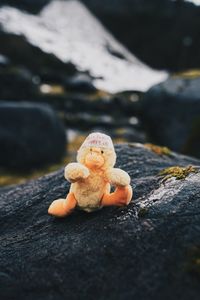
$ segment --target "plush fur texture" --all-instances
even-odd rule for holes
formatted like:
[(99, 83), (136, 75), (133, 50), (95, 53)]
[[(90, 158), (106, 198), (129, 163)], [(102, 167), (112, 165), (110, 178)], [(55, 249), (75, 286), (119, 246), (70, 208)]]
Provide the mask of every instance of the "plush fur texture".
[[(105, 206), (112, 205), (121, 206), (129, 204), (132, 197), (132, 189), (130, 185), (130, 176), (124, 171), (114, 167), (116, 160), (116, 154), (110, 137), (100, 133), (94, 133), (89, 136), (80, 148), (77, 157), (77, 163), (71, 163), (66, 166), (65, 171), (65, 179), (72, 183), (66, 199), (59, 199), (54, 201), (49, 208), (49, 214), (60, 217), (63, 217), (71, 213), (75, 207), (90, 212)], [(114, 193), (110, 193), (111, 185), (116, 186), (116, 189)]]

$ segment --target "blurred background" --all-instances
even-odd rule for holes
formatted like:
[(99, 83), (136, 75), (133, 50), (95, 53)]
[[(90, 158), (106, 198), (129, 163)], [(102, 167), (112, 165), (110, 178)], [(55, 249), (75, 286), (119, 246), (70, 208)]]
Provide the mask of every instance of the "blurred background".
[(172, 150), (200, 158), (200, 1), (173, 0), (60, 0), (0, 0), (0, 186), (4, 186), (24, 182), (55, 170), (74, 159), (78, 148), (86, 136), (93, 131), (102, 131), (110, 135), (115, 142), (129, 142), (150, 143), (168, 147)]

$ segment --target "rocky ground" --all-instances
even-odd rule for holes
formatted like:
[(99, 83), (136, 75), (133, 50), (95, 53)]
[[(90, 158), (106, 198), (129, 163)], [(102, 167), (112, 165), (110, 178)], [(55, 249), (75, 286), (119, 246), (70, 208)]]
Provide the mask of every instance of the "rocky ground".
[[(0, 3), (0, 240), (0, 300), (24, 299), (28, 300), (67, 299), (155, 300), (200, 299), (200, 160), (199, 141), (200, 136), (199, 77), (199, 7), (185, 1), (157, 0), (118, 0), (114, 1), (94, 0), (73, 1), (69, 0), (24, 0), (20, 1), (4, 0)], [(70, 161), (74, 161), (76, 152), (86, 135), (92, 131), (102, 131), (110, 135), (116, 143), (127, 142), (116, 146), (117, 166), (130, 173), (133, 190), (133, 199), (129, 206), (124, 208), (104, 208), (97, 212), (89, 214), (79, 211), (64, 219), (55, 219), (47, 214), (48, 207), (54, 199), (66, 196), (70, 186), (63, 177), (63, 167)], [(194, 70), (169, 75), (166, 70), (176, 71), (195, 66)], [(177, 154), (172, 150), (193, 156), (197, 158)], [(116, 38), (104, 27), (100, 21), (114, 34)], [(161, 72), (152, 67), (166, 69)], [(129, 50), (119, 42), (117, 37)]]
[[(2, 190), (0, 197), (0, 208), (1, 212), (0, 221), (1, 240), (0, 247), (0, 291), (2, 299), (63, 299), (121, 299), (191, 299), (195, 300), (199, 299), (200, 287), (199, 282), (200, 238), (199, 215), (200, 187), (199, 160), (173, 153), (166, 153), (162, 148), (152, 151), (149, 147), (145, 147), (140, 144), (117, 145), (118, 166), (129, 172), (134, 190), (134, 196), (130, 205), (125, 208), (105, 208), (98, 212), (89, 214), (77, 211), (67, 218), (60, 220), (48, 216), (47, 209), (52, 200), (66, 195), (69, 185), (64, 179), (62, 170), (23, 185)], [(180, 166), (178, 168), (165, 169), (173, 166)]]

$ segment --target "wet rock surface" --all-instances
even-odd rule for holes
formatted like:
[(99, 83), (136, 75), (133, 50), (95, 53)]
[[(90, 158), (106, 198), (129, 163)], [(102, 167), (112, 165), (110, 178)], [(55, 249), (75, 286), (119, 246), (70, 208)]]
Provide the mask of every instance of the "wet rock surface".
[(3, 167), (9, 169), (17, 169), (18, 171), (29, 170), (37, 167), (42, 166), (60, 161), (63, 157), (66, 151), (66, 143), (65, 128), (49, 105), (24, 102), (18, 103), (0, 101), (0, 162), (1, 168)]
[[(199, 183), (200, 177), (199, 169), (200, 161), (173, 153), (161, 156), (142, 146), (133, 144), (117, 146), (118, 160), (118, 166), (129, 172), (131, 176), (134, 193), (134, 199), (127, 208), (105, 208), (98, 212), (89, 214), (77, 211), (67, 218), (61, 220), (53, 218), (47, 215), (47, 209), (52, 200), (66, 195), (70, 185), (64, 180), (62, 170), (29, 183), (2, 191), (0, 197), (0, 231), (1, 235), (0, 252), (0, 295), (2, 299), (72, 299), (139, 299), (199, 299), (200, 287), (199, 283), (200, 235), (200, 187)], [(177, 180), (170, 178), (164, 182), (157, 174), (165, 168), (174, 165), (187, 166), (188, 164), (197, 165), (197, 172), (189, 174), (185, 179)]]
[(200, 11), (200, 6), (196, 6), (192, 3), (188, 1), (154, 0), (117, 0), (113, 1), (101, 0), (82, 0), (88, 7), (121, 42), (138, 57), (143, 61), (155, 68), (162, 68), (170, 70), (179, 70), (189, 68), (200, 67), (200, 59), (198, 51), (199, 46)]
[(194, 78), (173, 77), (163, 83), (152, 88), (145, 94), (140, 104), (141, 106), (141, 117), (150, 140), (158, 144), (165, 145), (176, 151), (195, 156), (200, 158), (200, 153), (199, 149), (200, 143), (200, 97), (199, 93), (200, 77)]

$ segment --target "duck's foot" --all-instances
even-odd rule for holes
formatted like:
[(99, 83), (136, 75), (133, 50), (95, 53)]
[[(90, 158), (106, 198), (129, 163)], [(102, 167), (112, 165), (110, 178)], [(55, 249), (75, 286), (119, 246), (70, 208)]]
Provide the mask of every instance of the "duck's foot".
[(122, 187), (117, 187), (115, 191), (114, 192), (109, 194), (105, 194), (102, 199), (102, 203), (101, 201), (102, 206), (113, 206), (111, 205), (120, 206), (124, 206), (129, 204), (132, 198), (133, 191), (132, 193), (132, 188), (129, 184), (128, 186)]
[(77, 202), (73, 193), (69, 193), (66, 198), (67, 199), (60, 199), (53, 201), (48, 210), (48, 213), (56, 217), (64, 217), (72, 213), (77, 204)]

